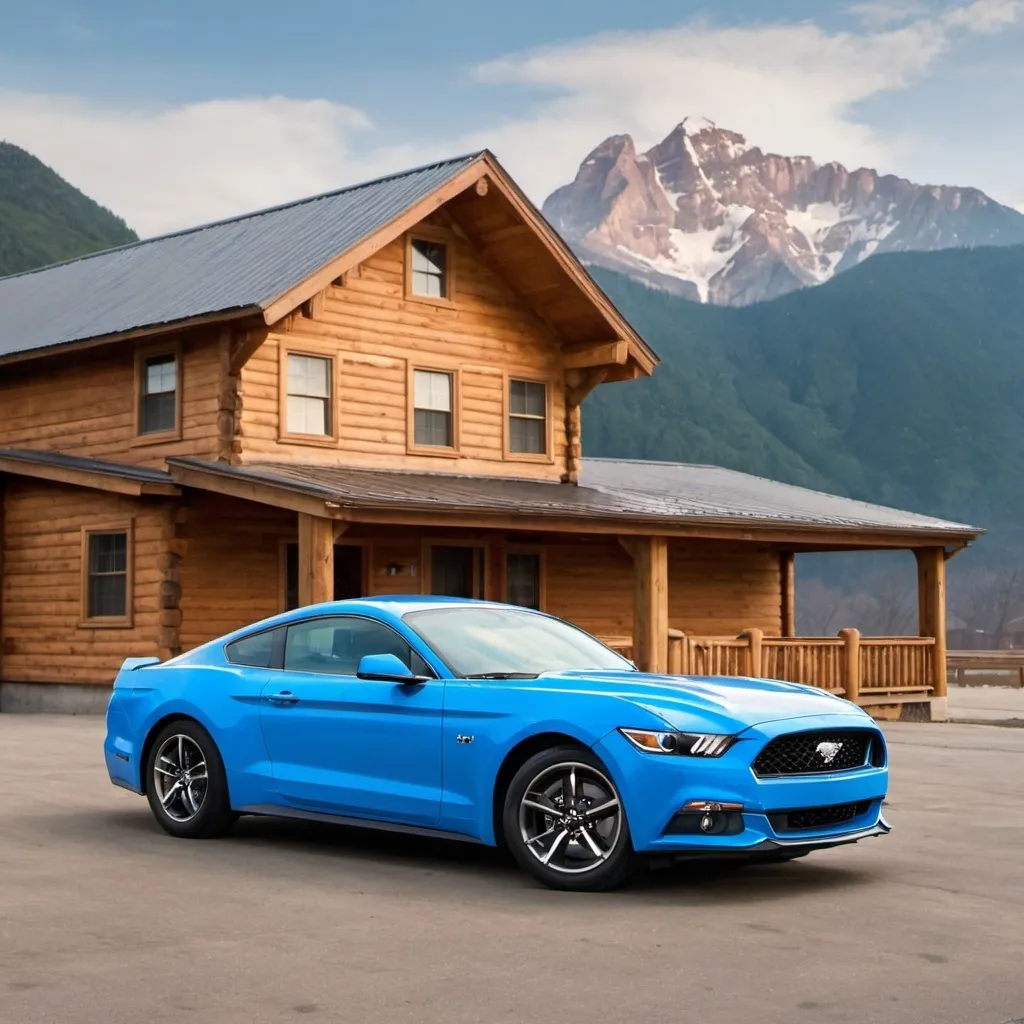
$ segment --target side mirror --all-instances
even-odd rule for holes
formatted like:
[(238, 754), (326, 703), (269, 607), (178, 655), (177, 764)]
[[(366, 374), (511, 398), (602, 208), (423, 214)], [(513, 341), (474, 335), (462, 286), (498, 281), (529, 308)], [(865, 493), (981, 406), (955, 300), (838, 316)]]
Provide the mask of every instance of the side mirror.
[(357, 671), (357, 678), (370, 681), (393, 682), (406, 685), (412, 685), (421, 684), (429, 681), (429, 677), (414, 675), (398, 656), (388, 653), (363, 656), (360, 660)]

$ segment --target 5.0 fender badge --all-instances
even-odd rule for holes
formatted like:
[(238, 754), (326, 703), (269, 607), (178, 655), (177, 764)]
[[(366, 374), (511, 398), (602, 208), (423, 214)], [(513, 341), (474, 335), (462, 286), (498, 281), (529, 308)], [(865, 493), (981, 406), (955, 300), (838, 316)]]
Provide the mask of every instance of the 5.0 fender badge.
[(462, 744), (469, 744), (473, 742), (475, 737), (472, 735), (457, 734), (456, 738), (456, 742)]

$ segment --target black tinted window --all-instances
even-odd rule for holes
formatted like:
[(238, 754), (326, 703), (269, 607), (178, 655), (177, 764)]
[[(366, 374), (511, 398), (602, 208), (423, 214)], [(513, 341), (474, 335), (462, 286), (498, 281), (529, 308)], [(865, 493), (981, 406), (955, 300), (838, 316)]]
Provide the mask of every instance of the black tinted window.
[(286, 641), (284, 666), (286, 671), (308, 672), (347, 675), (355, 675), (362, 657), (374, 654), (395, 654), (408, 668), (412, 659), (410, 647), (392, 628), (373, 620), (353, 617), (331, 617), (307, 621), (289, 627)]
[(239, 665), (260, 668), (271, 668), (275, 637), (281, 633), (281, 629), (270, 630), (237, 640), (228, 645), (226, 649), (227, 658), (231, 663)]

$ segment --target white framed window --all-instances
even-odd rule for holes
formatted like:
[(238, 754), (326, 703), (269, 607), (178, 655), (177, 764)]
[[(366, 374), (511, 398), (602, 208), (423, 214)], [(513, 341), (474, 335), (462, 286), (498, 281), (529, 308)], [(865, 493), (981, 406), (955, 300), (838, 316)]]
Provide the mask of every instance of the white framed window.
[(333, 434), (332, 394), (333, 360), (329, 358), (289, 352), (286, 361), (285, 433), (292, 434), (329, 437)]
[(415, 237), (410, 240), (410, 291), (413, 296), (435, 299), (446, 299), (450, 297), (448, 266), (448, 245), (442, 242)]
[(412, 374), (413, 392), (412, 412), (413, 426), (413, 439), (416, 446), (451, 449), (455, 447), (454, 401), (455, 397), (455, 378), (453, 372), (419, 369), (414, 369)]
[(509, 379), (509, 396), (508, 449), (511, 454), (548, 455), (548, 409), (547, 386), (544, 382)]

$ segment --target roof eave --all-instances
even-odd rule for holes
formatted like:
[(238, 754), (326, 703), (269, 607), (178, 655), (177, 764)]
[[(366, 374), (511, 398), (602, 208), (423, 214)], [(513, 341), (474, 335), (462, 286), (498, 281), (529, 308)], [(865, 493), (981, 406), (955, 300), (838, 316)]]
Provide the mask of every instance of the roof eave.
[(119, 342), (169, 333), (217, 323), (262, 316), (262, 310), (257, 304), (243, 307), (233, 307), (177, 320), (141, 326), (123, 331), (89, 337), (48, 345), (44, 347), (0, 355), (0, 366), (26, 362), (54, 355), (85, 350)]

